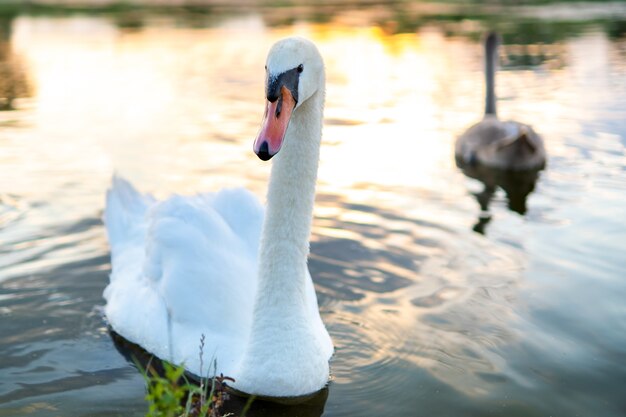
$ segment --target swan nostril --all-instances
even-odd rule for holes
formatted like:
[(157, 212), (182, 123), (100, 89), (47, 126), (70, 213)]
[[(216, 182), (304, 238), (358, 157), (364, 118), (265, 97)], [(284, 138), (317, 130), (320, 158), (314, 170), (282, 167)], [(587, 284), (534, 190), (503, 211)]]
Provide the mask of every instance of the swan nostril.
[(284, 97), (280, 96), (277, 103), (276, 110), (275, 114), (276, 118), (279, 118), (282, 110), (283, 98)]
[(258, 157), (262, 160), (265, 161), (269, 160), (272, 156), (274, 156), (269, 153), (268, 143), (267, 142), (263, 142), (260, 147), (258, 151), (256, 152)]

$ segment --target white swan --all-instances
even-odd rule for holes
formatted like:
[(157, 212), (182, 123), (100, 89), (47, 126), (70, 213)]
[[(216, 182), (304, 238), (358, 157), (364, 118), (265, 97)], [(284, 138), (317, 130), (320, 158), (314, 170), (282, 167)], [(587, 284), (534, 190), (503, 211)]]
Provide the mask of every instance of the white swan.
[[(111, 248), (112, 268), (110, 283), (103, 294), (107, 301), (105, 312), (112, 328), (119, 334), (165, 360), (183, 364), (196, 375), (206, 375), (213, 358), (217, 363), (217, 372), (235, 378), (234, 388), (247, 393), (275, 397), (301, 396), (316, 392), (325, 386), (329, 377), (329, 360), (333, 351), (332, 341), (319, 315), (316, 295), (307, 266), (307, 260), (321, 136), (325, 81), (323, 61), (317, 49), (310, 41), (300, 38), (288, 38), (276, 43), (269, 52), (266, 65), (266, 108), (262, 128), (254, 143), (254, 150), (261, 159), (268, 160), (280, 151), (273, 163), (265, 212), (255, 197), (245, 189), (231, 189), (188, 197), (174, 196), (160, 203), (149, 195), (140, 195), (124, 180), (115, 177), (107, 196), (105, 221)], [(206, 337), (202, 370), (199, 356), (199, 343), (202, 334)]]
[(488, 167), (506, 170), (530, 170), (543, 168), (546, 162), (546, 154), (542, 138), (528, 125), (514, 121), (502, 121), (498, 119), (496, 112), (495, 77), (498, 43), (498, 36), (494, 33), (490, 33), (485, 40), (486, 88), (486, 102), (485, 115), (483, 119), (469, 128), (466, 132), (457, 139), (455, 147), (455, 156), (458, 163), (471, 165), (480, 164)]

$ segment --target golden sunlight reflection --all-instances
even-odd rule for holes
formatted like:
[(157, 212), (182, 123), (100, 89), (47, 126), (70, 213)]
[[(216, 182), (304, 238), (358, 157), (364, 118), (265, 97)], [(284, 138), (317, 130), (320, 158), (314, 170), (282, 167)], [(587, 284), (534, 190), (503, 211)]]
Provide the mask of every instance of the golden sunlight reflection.
[[(254, 101), (262, 97), (262, 72), (253, 70), (262, 66), (266, 49), (272, 42), (289, 33), (279, 30), (267, 33), (254, 17), (247, 17), (210, 29), (183, 30), (164, 27), (128, 33), (121, 31), (106, 20), (86, 17), (62, 19), (33, 19), (23, 17), (15, 21), (14, 44), (27, 58), (37, 86), (37, 124), (56, 138), (78, 129), (90, 132), (89, 140), (106, 149), (115, 170), (133, 172), (135, 157), (152, 160), (155, 167), (171, 163), (162, 159), (174, 142), (177, 152), (184, 152), (184, 143), (192, 143), (189, 155), (197, 152), (199, 146), (211, 156), (180, 161), (208, 168), (221, 162), (242, 163), (240, 146), (256, 133), (262, 109)], [(450, 137), (439, 129), (442, 91), (450, 75), (452, 58), (441, 53), (437, 45), (445, 41), (440, 33), (431, 30), (419, 35), (386, 36), (376, 28), (344, 28), (302, 25), (299, 31), (315, 39), (326, 58), (329, 83), (325, 143), (321, 181), (341, 188), (360, 183), (425, 187), (437, 181), (439, 168), (450, 166)], [(248, 46), (250, 36), (256, 36), (260, 46), (251, 50)], [(217, 186), (219, 181), (228, 181), (226, 175), (210, 185)]]
[[(445, 79), (449, 74), (449, 65), (440, 59), (436, 49), (423, 47), (442, 38), (439, 33), (426, 33), (422, 36), (412, 35), (385, 36), (379, 29), (369, 28), (340, 31), (336, 28), (329, 33), (323, 33), (318, 42), (327, 59), (329, 79), (335, 86), (328, 94), (328, 106), (327, 117), (333, 120), (347, 120), (345, 124), (332, 124), (326, 127), (325, 137), (329, 144), (324, 151), (321, 180), (334, 186), (349, 186), (359, 183), (374, 183), (382, 185), (406, 185), (412, 187), (430, 185), (437, 179), (437, 170), (449, 163), (449, 139), (437, 133), (437, 116), (436, 89), (443, 83), (433, 82), (433, 78)], [(360, 122), (355, 127), (350, 124), (355, 121)]]

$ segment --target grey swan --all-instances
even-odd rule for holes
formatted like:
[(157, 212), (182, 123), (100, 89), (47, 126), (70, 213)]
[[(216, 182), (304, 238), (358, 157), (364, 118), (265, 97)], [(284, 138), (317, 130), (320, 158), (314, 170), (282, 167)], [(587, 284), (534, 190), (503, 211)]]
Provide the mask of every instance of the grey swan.
[(543, 140), (530, 125), (525, 124), (515, 121), (503, 121), (498, 118), (496, 111), (495, 76), (498, 54), (499, 36), (492, 32), (487, 37), (485, 41), (485, 64), (486, 98), (485, 113), (483, 119), (472, 126), (457, 139), (455, 146), (455, 157), (458, 165), (481, 165), (491, 168), (514, 171), (533, 170), (545, 168), (547, 158)]

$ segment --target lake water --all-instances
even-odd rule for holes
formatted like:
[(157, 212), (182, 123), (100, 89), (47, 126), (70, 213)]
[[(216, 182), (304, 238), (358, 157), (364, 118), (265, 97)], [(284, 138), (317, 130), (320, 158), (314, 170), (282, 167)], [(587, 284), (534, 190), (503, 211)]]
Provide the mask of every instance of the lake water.
[[(105, 192), (114, 171), (157, 196), (215, 190), (225, 186), (247, 186), (263, 200), (270, 167), (250, 151), (263, 113), (264, 58), (271, 43), (282, 37), (296, 33), (314, 39), (326, 60), (328, 80), (323, 142), (310, 260), (322, 315), (336, 346), (329, 389), (314, 405), (274, 407), (271, 415), (378, 416), (625, 416), (626, 412), (626, 11), (623, 3), (473, 11), (464, 17), (450, 10), (398, 4), (394, 6), (327, 10), (302, 7), (248, 11), (47, 15), (15, 15), (0, 21), (2, 83), (30, 92), (31, 97), (14, 100), (17, 110), (0, 112), (0, 416), (143, 416), (147, 410), (144, 381), (135, 368), (116, 350), (100, 311), (110, 268), (108, 248), (101, 219)], [(480, 117), (483, 108), (482, 33), (495, 26), (504, 39), (497, 84), (500, 116), (530, 123), (544, 136), (549, 156), (548, 168), (533, 177), (472, 179), (455, 166), (453, 140)], [(264, 414), (259, 406), (248, 415)]]

